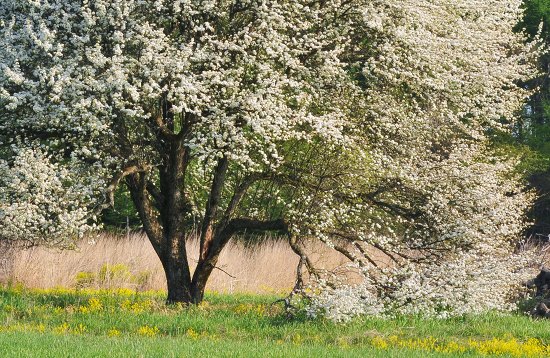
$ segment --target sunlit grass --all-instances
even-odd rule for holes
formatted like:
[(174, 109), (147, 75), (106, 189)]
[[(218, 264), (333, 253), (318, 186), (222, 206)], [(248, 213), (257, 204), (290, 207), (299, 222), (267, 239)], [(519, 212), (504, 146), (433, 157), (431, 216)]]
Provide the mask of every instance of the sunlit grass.
[[(550, 332), (547, 321), (537, 321), (521, 315), (490, 314), (441, 320), (416, 317), (403, 317), (392, 319), (361, 318), (342, 326), (322, 319), (309, 319), (304, 315), (288, 320), (281, 306), (273, 303), (279, 297), (272, 295), (223, 294), (209, 293), (204, 303), (198, 306), (164, 305), (165, 292), (155, 291), (140, 293), (131, 290), (53, 289), (25, 289), (21, 287), (0, 289), (0, 356), (56, 356), (77, 353), (83, 356), (107, 356), (110, 348), (114, 355), (177, 356), (202, 353), (214, 356), (308, 356), (313, 354), (324, 356), (419, 356), (465, 356), (488, 355), (521, 356), (550, 356)], [(36, 352), (51, 352), (43, 355)]]

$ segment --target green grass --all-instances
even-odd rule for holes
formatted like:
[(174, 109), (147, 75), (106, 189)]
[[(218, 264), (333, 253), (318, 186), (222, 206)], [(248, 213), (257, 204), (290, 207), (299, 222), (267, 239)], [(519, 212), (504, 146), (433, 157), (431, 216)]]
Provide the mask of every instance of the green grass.
[(0, 289), (0, 356), (13, 357), (43, 357), (76, 356), (89, 357), (116, 356), (179, 357), (200, 354), (219, 357), (262, 356), (283, 357), (303, 356), (338, 357), (378, 357), (475, 356), (481, 353), (489, 354), (506, 353), (510, 355), (550, 355), (550, 322), (530, 319), (520, 315), (491, 314), (442, 320), (405, 317), (391, 319), (362, 318), (343, 325), (320, 319), (310, 319), (303, 317), (288, 319), (280, 306), (270, 304), (278, 298), (271, 296), (209, 294), (206, 298), (207, 303), (198, 307), (165, 306), (163, 292), (137, 294), (127, 291), (30, 290), (18, 288)]
[(372, 347), (359, 347), (343, 348), (318, 344), (314, 345), (293, 345), (262, 341), (253, 342), (243, 341), (232, 342), (225, 340), (219, 341), (199, 340), (195, 341), (180, 337), (170, 337), (139, 339), (128, 337), (117, 338), (78, 336), (62, 336), (51, 334), (26, 333), (22, 335), (18, 333), (6, 333), (1, 336), (0, 347), (0, 353), (6, 357), (62, 357), (67, 356), (90, 357), (132, 357), (136, 356), (153, 357), (188, 357), (193, 356), (218, 357), (368, 357), (449, 357), (447, 355), (430, 352), (423, 352), (400, 349), (378, 350)]

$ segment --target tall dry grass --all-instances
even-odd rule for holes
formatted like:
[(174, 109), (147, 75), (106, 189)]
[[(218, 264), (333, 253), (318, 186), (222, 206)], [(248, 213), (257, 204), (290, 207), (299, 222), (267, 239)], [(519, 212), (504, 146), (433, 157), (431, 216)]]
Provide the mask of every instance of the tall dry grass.
[[(141, 234), (132, 234), (128, 236), (120, 236), (104, 233), (96, 237), (79, 242), (76, 250), (60, 250), (37, 247), (29, 249), (11, 249), (4, 253), (5, 264), (0, 279), (5, 282), (20, 283), (27, 287), (45, 288), (58, 287), (74, 287), (78, 285), (86, 285), (97, 288), (117, 286), (142, 290), (164, 290), (166, 286), (164, 273), (160, 262), (147, 238)], [(266, 240), (261, 244), (251, 247), (246, 247), (238, 241), (231, 241), (221, 255), (217, 267), (207, 285), (207, 290), (222, 292), (251, 292), (255, 293), (278, 292), (287, 292), (293, 287), (298, 259), (285, 241)], [(327, 248), (322, 243), (311, 243), (309, 248), (316, 266), (332, 270), (346, 264), (347, 260), (342, 256)], [(198, 252), (198, 242), (190, 239), (187, 246), (191, 268), (194, 269)]]

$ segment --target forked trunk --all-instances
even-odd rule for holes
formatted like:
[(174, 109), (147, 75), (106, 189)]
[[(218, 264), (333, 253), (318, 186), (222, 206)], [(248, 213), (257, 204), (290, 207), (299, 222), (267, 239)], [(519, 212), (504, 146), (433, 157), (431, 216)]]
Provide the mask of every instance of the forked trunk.
[(189, 272), (185, 268), (186, 266), (184, 262), (179, 262), (170, 258), (164, 259), (161, 258), (167, 282), (168, 295), (167, 300), (167, 304), (183, 303), (188, 304), (198, 304), (203, 301), (206, 284), (212, 272), (213, 268), (199, 264), (195, 270), (193, 281), (190, 279)]
[(193, 275), (193, 280), (191, 280), (189, 272), (186, 268), (186, 261), (180, 260), (175, 260), (170, 257), (161, 259), (166, 276), (168, 293), (167, 302), (169, 304), (179, 303), (192, 304), (198, 304), (203, 302), (206, 284), (216, 264), (209, 260), (208, 265), (203, 262), (198, 264)]
[[(170, 245), (166, 244), (162, 247), (159, 257), (163, 265), (167, 281), (168, 296), (167, 301), (168, 304), (180, 303), (191, 304), (198, 304), (203, 302), (205, 286), (215, 264), (214, 262), (212, 268), (206, 266), (202, 260), (198, 261), (192, 280), (189, 266), (185, 244), (186, 240), (186, 235), (180, 232), (173, 236), (165, 238), (165, 242), (171, 243)], [(207, 260), (210, 264), (213, 261)]]
[(245, 180), (237, 188), (222, 215), (219, 215), (218, 210), (228, 167), (228, 159), (224, 157), (220, 159), (215, 169), (210, 193), (201, 227), (199, 258), (192, 280), (191, 277), (185, 243), (188, 234), (185, 222), (186, 218), (191, 211), (191, 203), (186, 199), (185, 182), (185, 172), (190, 159), (188, 151), (178, 138), (167, 137), (167, 155), (163, 164), (159, 168), (159, 188), (151, 179), (151, 173), (144, 171), (132, 172), (127, 175), (126, 182), (146, 233), (162, 264), (166, 275), (168, 292), (167, 303), (199, 304), (203, 301), (206, 284), (217, 263), (220, 254), (227, 243), (234, 234), (248, 230), (275, 231), (287, 231), (287, 224), (281, 219), (265, 221), (245, 218), (231, 218), (247, 189), (254, 181), (252, 177)]

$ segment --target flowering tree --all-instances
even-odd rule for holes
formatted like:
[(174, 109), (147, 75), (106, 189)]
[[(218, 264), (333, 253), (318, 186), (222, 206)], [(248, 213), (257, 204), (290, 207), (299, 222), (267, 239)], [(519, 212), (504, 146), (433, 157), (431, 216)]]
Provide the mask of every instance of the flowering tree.
[[(255, 194), (272, 195), (272, 188), (257, 183), (268, 180), (284, 160), (290, 142), (318, 139), (330, 146), (344, 142), (346, 90), (353, 86), (346, 71), (346, 63), (341, 61), (346, 45), (348, 23), (357, 16), (352, 3), (331, 2), (324, 5), (305, 1), (202, 1), (114, 0), (89, 2), (77, 0), (30, 1), (18, 0), (1, 2), (0, 88), (1, 130), (7, 159), (0, 168), (8, 174), (1, 192), (2, 237), (48, 240), (73, 236), (86, 227), (82, 219), (111, 204), (113, 190), (122, 182), (129, 190), (145, 230), (166, 271), (169, 301), (200, 302), (206, 282), (226, 242), (236, 233), (248, 230), (287, 230), (287, 222), (254, 204), (241, 205), (249, 188), (257, 185)], [(200, 233), (200, 250), (197, 267), (191, 277), (184, 241), (196, 227)], [(41, 182), (30, 191), (18, 184), (23, 181)], [(103, 191), (106, 201), (86, 200)], [(77, 203), (73, 192), (85, 194)], [(73, 194), (58, 195), (62, 188)], [(66, 221), (61, 209), (69, 213)], [(57, 173), (62, 167), (66, 174)]]
[[(532, 76), (532, 56), (538, 51), (523, 46), (522, 35), (511, 32), (520, 15), (518, 2), (443, 1), (382, 1), (367, 14), (366, 23), (372, 25), (370, 36), (376, 50), (363, 67), (366, 97), (357, 107), (364, 111), (363, 136), (369, 139), (360, 161), (348, 161), (347, 176), (339, 176), (336, 183), (327, 184), (314, 200), (328, 205), (305, 205), (310, 211), (302, 211), (307, 235), (319, 237), (349, 258), (366, 277), (363, 283), (353, 287), (342, 285), (333, 277), (323, 277), (318, 281), (322, 294), (314, 298), (314, 306), (339, 321), (360, 313), (389, 314), (409, 312), (422, 312), (441, 316), (492, 309), (508, 309), (506, 302), (528, 272), (525, 255), (514, 254), (514, 244), (525, 225), (522, 214), (533, 198), (521, 186), (514, 158), (495, 155), (490, 144), (491, 135), (513, 120), (526, 92), (515, 84)], [(491, 284), (498, 274), (498, 295)]]
[[(87, 220), (112, 203), (113, 191), (120, 185), (126, 185), (147, 234), (166, 271), (169, 302), (201, 302), (207, 281), (225, 245), (236, 233), (278, 231), (290, 234), (293, 247), (315, 273), (297, 239), (308, 237), (320, 238), (361, 265), (377, 266), (368, 253), (374, 247), (403, 267), (417, 262), (432, 263), (480, 246), (499, 249), (520, 230), (524, 197), (510, 174), (510, 165), (487, 157), (486, 132), (503, 128), (503, 118), (510, 118), (527, 93), (515, 84), (530, 75), (532, 52), (511, 29), (519, 13), (517, 0), (474, 1), (426, 0), (409, 1), (369, 0), (292, 1), (236, 0), (179, 1), (157, 0), (5, 0), (0, 5), (0, 134), (2, 149), (0, 200), (0, 237), (50, 243), (61, 238), (70, 239), (91, 228)], [(193, 231), (200, 235), (200, 250), (195, 271), (191, 275), (185, 241)], [(499, 240), (485, 240), (484, 230)]]

